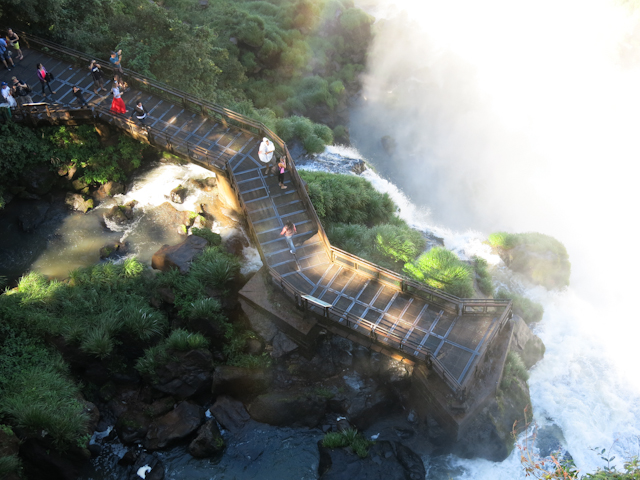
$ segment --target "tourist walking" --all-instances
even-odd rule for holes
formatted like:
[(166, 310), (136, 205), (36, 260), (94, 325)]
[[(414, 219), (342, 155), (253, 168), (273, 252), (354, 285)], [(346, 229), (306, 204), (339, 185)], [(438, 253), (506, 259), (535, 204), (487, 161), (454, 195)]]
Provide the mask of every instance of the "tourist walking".
[(19, 44), (19, 36), (10, 28), (8, 28), (7, 33), (7, 40), (8, 40), (11, 47), (15, 50), (18, 55), (18, 56), (17, 60), (20, 61), (24, 58)]
[(147, 112), (143, 105), (141, 101), (138, 101), (132, 112), (131, 119), (135, 116), (140, 123), (144, 126), (146, 126), (146, 122)]
[[(13, 61), (5, 39), (0, 37), (0, 57), (5, 66), (8, 71), (11, 71), (15, 66)], [(8, 67), (10, 63), (11, 67)]]
[(113, 99), (112, 104), (110, 110), (115, 113), (120, 114), (126, 114), (126, 107), (124, 102), (122, 99), (122, 94), (121, 87), (119, 83), (115, 77), (112, 88)]
[(113, 66), (114, 71), (114, 75), (117, 79), (120, 84), (123, 80), (123, 69), (121, 64), (122, 54), (122, 50), (116, 51), (112, 51), (110, 57), (110, 61)]
[(98, 94), (98, 88), (104, 91), (108, 91), (104, 86), (104, 78), (101, 70), (101, 66), (95, 61), (97, 60), (92, 60), (89, 67), (94, 84), (94, 88), (93, 90), (96, 95)]
[(282, 230), (280, 234), (281, 236), (284, 235), (286, 240), (289, 245), (291, 254), (295, 254), (296, 250), (293, 242), (292, 237), (297, 231), (296, 226), (291, 221), (287, 221)]
[(264, 137), (259, 147), (258, 155), (260, 160), (265, 164), (265, 170), (264, 175), (268, 174), (270, 169), (275, 166), (274, 163), (276, 162), (272, 162), (273, 154), (275, 150), (275, 146), (268, 138)]
[(73, 95), (75, 96), (80, 106), (84, 106), (88, 105), (88, 103), (84, 97), (82, 91), (78, 86), (74, 85), (72, 88)]
[(42, 87), (42, 94), (45, 98), (47, 95), (45, 92), (45, 86), (48, 87), (51, 94), (56, 94), (56, 91), (52, 91), (50, 84), (50, 82), (54, 80), (54, 78), (52, 74), (46, 70), (44, 66), (39, 62), (36, 67), (37, 69), (37, 75)]
[(31, 87), (27, 84), (21, 80), (19, 80), (14, 76), (12, 79), (12, 93), (17, 102), (19, 106), (23, 106), (25, 104), (34, 103), (30, 95)]
[(278, 178), (279, 184), (281, 189), (285, 189), (288, 187), (284, 185), (284, 176), (286, 169), (286, 160), (284, 156), (282, 156), (281, 158), (280, 156), (280, 161), (278, 164)]
[(15, 108), (17, 106), (17, 102), (13, 97), (11, 93), (11, 90), (7, 83), (8, 82), (1, 82), (0, 87), (0, 93), (4, 99), (4, 103), (8, 103), (11, 108)]

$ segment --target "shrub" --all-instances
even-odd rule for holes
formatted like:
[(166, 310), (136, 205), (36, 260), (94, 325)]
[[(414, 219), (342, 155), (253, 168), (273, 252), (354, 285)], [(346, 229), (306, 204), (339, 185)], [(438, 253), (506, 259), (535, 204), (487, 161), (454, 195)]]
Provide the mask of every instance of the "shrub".
[(218, 246), (221, 244), (222, 240), (220, 235), (211, 231), (207, 229), (197, 228), (191, 228), (191, 233), (207, 240), (209, 246)]
[(517, 244), (517, 239), (516, 235), (510, 233), (504, 232), (496, 232), (488, 235), (488, 243), (493, 247), (505, 249), (509, 249), (514, 248)]
[(185, 351), (208, 348), (209, 342), (201, 333), (192, 333), (182, 329), (177, 329), (172, 331), (170, 336), (165, 341), (165, 345), (167, 349), (179, 351)]
[(450, 294), (463, 298), (468, 298), (472, 296), (474, 291), (473, 286), (473, 281), (471, 275), (472, 271), (471, 267), (463, 262), (452, 252), (442, 247), (434, 247), (414, 261), (405, 265), (404, 270), (409, 276), (426, 284), (434, 288), (441, 289)]
[(361, 458), (365, 458), (368, 454), (368, 448), (375, 443), (366, 439), (355, 429), (351, 428), (340, 432), (327, 432), (323, 438), (322, 445), (327, 448), (340, 448), (349, 447)]
[(542, 305), (518, 294), (502, 289), (497, 292), (496, 297), (497, 299), (512, 300), (514, 313), (522, 317), (527, 324), (540, 322), (544, 313), (544, 309)]
[(505, 390), (511, 387), (511, 386), (516, 378), (525, 382), (529, 379), (529, 374), (521, 357), (515, 351), (508, 351), (501, 382), (501, 388)]
[(193, 262), (190, 268), (189, 277), (207, 286), (211, 286), (217, 288), (224, 288), (235, 276), (239, 271), (240, 267), (239, 260), (234, 256), (224, 251), (218, 247), (207, 247)]
[(22, 470), (22, 466), (21, 461), (17, 455), (12, 455), (10, 456), (4, 456), (0, 457), (0, 478), (9, 478), (10, 475), (20, 475)]
[(478, 286), (481, 292), (488, 296), (494, 296), (494, 287), (491, 275), (488, 270), (488, 265), (486, 260), (480, 257), (474, 257), (474, 266), (477, 277)]

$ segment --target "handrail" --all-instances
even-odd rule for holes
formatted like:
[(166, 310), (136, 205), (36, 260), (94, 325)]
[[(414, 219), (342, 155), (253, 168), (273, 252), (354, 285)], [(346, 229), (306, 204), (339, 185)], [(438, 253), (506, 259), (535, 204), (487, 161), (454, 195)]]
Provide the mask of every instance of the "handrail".
[[(326, 252), (332, 262), (342, 259), (352, 263), (340, 262), (343, 267), (364, 273), (401, 290), (427, 299), (432, 303), (453, 311), (459, 316), (463, 314), (472, 314), (488, 315), (495, 312), (489, 309), (503, 309), (496, 326), (482, 344), (482, 351), (478, 352), (477, 358), (481, 358), (497, 333), (511, 316), (512, 304), (511, 300), (475, 299), (463, 299), (420, 283), (332, 246), (308, 194), (305, 184), (298, 172), (285, 142), (263, 124), (211, 102), (203, 101), (167, 85), (147, 78), (125, 68), (128, 79), (135, 81), (143, 90), (152, 89), (179, 100), (188, 109), (190, 104), (198, 106), (203, 115), (208, 116), (213, 112), (222, 118), (231, 120), (250, 132), (270, 137), (283, 153), (287, 160), (287, 168), (322, 242)], [(148, 141), (172, 152), (184, 155), (198, 163), (202, 163), (204, 158), (211, 165), (226, 172), (243, 209), (256, 245), (260, 245), (235, 177), (227, 160), (214, 159), (206, 149), (151, 127), (141, 127), (131, 120), (114, 115), (106, 107), (94, 106), (90, 111), (106, 116), (124, 125), (132, 135), (144, 135)], [(333, 306), (326, 309), (340, 321), (344, 319), (348, 326), (352, 323), (369, 329), (373, 338), (383, 337), (398, 344), (398, 348), (414, 358), (426, 360), (434, 371), (457, 393), (464, 393), (464, 386), (469, 382), (469, 376), (461, 383), (451, 375), (426, 347), (384, 329), (363, 318)], [(92, 58), (81, 52), (61, 46), (49, 41), (21, 32), (25, 44), (31, 41), (47, 49), (56, 51), (70, 57), (89, 62)], [(270, 277), (298, 301), (305, 293), (298, 290), (281, 276), (275, 269), (268, 267)], [(58, 111), (68, 112), (73, 111), (69, 107), (51, 108), (49, 104), (42, 104), (49, 117)], [(262, 249), (258, 248), (264, 265), (269, 265)], [(39, 111), (32, 107), (26, 110), (27, 116)], [(97, 62), (111, 68), (107, 62)], [(74, 110), (88, 110), (80, 107)]]

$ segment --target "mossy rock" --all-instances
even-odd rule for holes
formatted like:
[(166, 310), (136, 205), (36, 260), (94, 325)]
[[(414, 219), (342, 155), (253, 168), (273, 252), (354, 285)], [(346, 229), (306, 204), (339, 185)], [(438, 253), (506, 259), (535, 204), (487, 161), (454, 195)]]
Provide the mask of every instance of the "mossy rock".
[(495, 248), (506, 265), (512, 270), (522, 274), (533, 283), (544, 286), (548, 289), (564, 288), (570, 284), (571, 265), (566, 249), (560, 241), (548, 235), (537, 233), (529, 233), (513, 234), (498, 232), (489, 236), (489, 243)]

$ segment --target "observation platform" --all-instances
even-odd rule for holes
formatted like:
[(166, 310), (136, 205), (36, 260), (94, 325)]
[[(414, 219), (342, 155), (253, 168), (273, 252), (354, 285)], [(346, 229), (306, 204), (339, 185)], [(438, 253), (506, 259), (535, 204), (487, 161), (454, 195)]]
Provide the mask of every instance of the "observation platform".
[[(12, 72), (0, 71), (0, 79), (9, 83), (13, 75), (33, 86), (33, 102), (47, 102), (46, 106), (26, 107), (28, 111), (14, 111), (14, 118), (26, 122), (45, 117), (54, 123), (71, 123), (83, 113), (98, 121), (110, 123), (141, 139), (227, 176), (245, 213), (251, 234), (275, 285), (281, 288), (300, 308), (324, 317), (409, 360), (425, 363), (430, 370), (436, 373), (459, 398), (463, 397), (489, 345), (511, 316), (511, 303), (497, 300), (461, 299), (417, 283), (331, 246), (322, 227), (284, 142), (262, 124), (219, 106), (203, 101), (125, 69), (125, 77), (131, 88), (122, 96), (129, 112), (140, 99), (148, 112), (147, 131), (128, 119), (130, 114), (116, 115), (108, 112), (112, 95), (95, 95), (88, 67), (90, 56), (23, 33), (21, 37), (24, 58)], [(262, 136), (270, 137), (276, 146), (276, 155), (286, 155), (288, 163), (284, 190), (279, 187), (276, 176), (266, 176), (257, 153)], [(35, 67), (39, 62), (56, 77), (51, 86), (57, 93), (46, 98), (41, 95)], [(280, 232), (287, 220), (295, 223), (298, 232), (293, 238), (297, 253), (292, 254)], [(70, 90), (73, 85), (79, 85), (89, 102), (90, 109), (75, 108), (75, 98)], [(107, 81), (111, 71), (107, 62), (101, 61)], [(110, 90), (111, 80), (104, 87)]]

